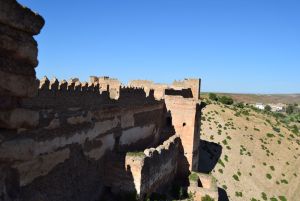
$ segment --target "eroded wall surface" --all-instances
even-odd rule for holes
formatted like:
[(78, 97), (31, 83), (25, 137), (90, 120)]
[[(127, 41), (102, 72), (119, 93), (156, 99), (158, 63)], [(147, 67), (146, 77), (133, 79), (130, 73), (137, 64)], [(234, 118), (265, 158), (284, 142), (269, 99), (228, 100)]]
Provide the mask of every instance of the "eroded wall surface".
[[(62, 85), (70, 86), (70, 83), (62, 83), (56, 88), (43, 84), (36, 97), (23, 100), (22, 107), (38, 113), (38, 123), (35, 129), (28, 129), (20, 127), (17, 131), (11, 129), (2, 132), (4, 138), (1, 142), (0, 155), (1, 161), (9, 162), (9, 168), (14, 170), (18, 176), (21, 197), (33, 197), (37, 195), (44, 196), (49, 200), (67, 200), (71, 198), (61, 190), (59, 198), (54, 186), (59, 185), (66, 186), (70, 180), (64, 179), (55, 180), (52, 175), (72, 178), (73, 182), (79, 185), (83, 177), (73, 177), (81, 171), (89, 186), (98, 186), (97, 193), (101, 194), (105, 172), (105, 162), (104, 155), (113, 152), (125, 152), (133, 150), (142, 150), (158, 143), (164, 115), (164, 106), (163, 102), (144, 97), (137, 91), (132, 94), (130, 88), (120, 89), (120, 99), (116, 101), (109, 99), (107, 94), (102, 94), (93, 87), (89, 90), (84, 91), (80, 90), (76, 91), (69, 87), (63, 88)], [(90, 190), (85, 187), (79, 191), (81, 196), (86, 195), (86, 199), (90, 200)], [(82, 168), (77, 169), (71, 160), (76, 160)], [(37, 186), (44, 186), (43, 188), (37, 188)], [(47, 182), (53, 184), (47, 186)], [(72, 194), (76, 194), (73, 188)], [(60, 176), (60, 172), (65, 173)], [(78, 195), (77, 199), (82, 198)]]
[[(195, 100), (192, 98), (184, 98), (180, 96), (173, 96), (165, 95), (165, 102), (167, 110), (171, 112), (172, 122), (174, 126), (176, 134), (180, 136), (182, 143), (184, 154), (187, 159), (188, 165), (190, 170), (196, 171), (198, 167), (198, 150), (200, 138), (199, 136), (200, 128), (200, 115), (201, 113), (200, 108), (199, 101)], [(183, 168), (186, 164), (182, 164)]]
[[(0, 0), (0, 133), (0, 199), (5, 201), (18, 200), (42, 200), (46, 201), (67, 200), (99, 200), (105, 189), (115, 190), (120, 188), (129, 189), (139, 189), (142, 194), (158, 189), (173, 179), (180, 159), (177, 154), (184, 149), (184, 154), (191, 168), (197, 163), (197, 141), (199, 137), (197, 119), (197, 113), (198, 95), (200, 83), (196, 81), (186, 81), (169, 86), (144, 81), (133, 83), (127, 87), (122, 86), (118, 80), (105, 77), (91, 77), (90, 82), (80, 82), (79, 79), (62, 80), (43, 78), (39, 82), (36, 78), (34, 69), (37, 65), (37, 44), (33, 36), (39, 33), (44, 24), (43, 17), (20, 5), (14, 0)], [(143, 162), (135, 161), (129, 170), (127, 166), (126, 153), (146, 150), (151, 147), (158, 147), (152, 152), (147, 152)], [(180, 144), (175, 141), (163, 141), (168, 137), (176, 133), (180, 135)], [(136, 172), (140, 172), (141, 178), (137, 177)]]
[(179, 136), (174, 135), (165, 141), (162, 144), (155, 148), (151, 148), (147, 149), (141, 154), (127, 154), (125, 164), (127, 169), (131, 171), (133, 176), (134, 184), (135, 189), (138, 195), (142, 196), (149, 195), (153, 192), (158, 192), (163, 190), (167, 185), (171, 183), (176, 176), (177, 172), (178, 164), (180, 140)]

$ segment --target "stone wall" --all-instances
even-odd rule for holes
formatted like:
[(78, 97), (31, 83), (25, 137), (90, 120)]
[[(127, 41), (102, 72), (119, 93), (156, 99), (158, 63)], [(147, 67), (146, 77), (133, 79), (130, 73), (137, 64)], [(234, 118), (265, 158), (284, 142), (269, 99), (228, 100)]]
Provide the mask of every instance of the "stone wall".
[(153, 81), (143, 80), (134, 80), (130, 81), (128, 85), (132, 87), (136, 87), (143, 88), (146, 92), (153, 88), (154, 92), (154, 97), (158, 100), (163, 99), (166, 94), (166, 92), (172, 93), (172, 91), (177, 93), (172, 95), (177, 95), (182, 96), (186, 98), (194, 98), (195, 100), (199, 100), (200, 98), (200, 94), (201, 80), (199, 79), (185, 79), (182, 81), (174, 81), (171, 85), (154, 83)]
[[(192, 170), (197, 161), (197, 153), (196, 149), (199, 138), (198, 112), (197, 107), (200, 82), (186, 81), (182, 84), (176, 83), (174, 87), (145, 81), (132, 82), (129, 87), (125, 87), (116, 79), (92, 76), (89, 82), (81, 82), (75, 78), (68, 80), (49, 79), (45, 77), (39, 82), (36, 78), (34, 69), (37, 65), (37, 44), (33, 36), (39, 33), (44, 24), (43, 17), (20, 5), (14, 0), (0, 0), (0, 179), (0, 199), (5, 201), (18, 200), (30, 201), (41, 200), (48, 201), (73, 200), (99, 200), (105, 189), (109, 188), (113, 191), (121, 187), (129, 189), (136, 188), (140, 194), (146, 194), (161, 188), (172, 180), (179, 164), (178, 154), (183, 152)], [(139, 152), (146, 149), (142, 164), (127, 157), (126, 152)], [(175, 137), (175, 132), (180, 135), (181, 140)], [(174, 136), (163, 143), (165, 139), (174, 134)], [(140, 170), (141, 178), (136, 174)], [(147, 149), (151, 147), (158, 147), (154, 149)], [(127, 169), (130, 164), (131, 170)]]
[(32, 36), (39, 33), (44, 24), (43, 18), (39, 15), (31, 11), (31, 10), (20, 5), (16, 1), (10, 0), (0, 0), (0, 79), (0, 104), (2, 109), (13, 108), (17, 107), (17, 100), (22, 97), (30, 97), (35, 95), (38, 89), (35, 80), (35, 68), (38, 64), (37, 55), (38, 54), (37, 43)]
[(126, 158), (125, 164), (127, 171), (131, 171), (133, 178), (135, 190), (140, 197), (144, 197), (145, 195), (149, 195), (153, 192), (157, 192), (162, 190), (167, 185), (171, 183), (176, 176), (179, 156), (179, 152), (180, 140), (179, 136), (173, 135), (161, 145), (155, 148), (151, 148), (147, 149), (142, 153), (127, 153)]
[[(181, 139), (185, 157), (187, 158), (189, 169), (196, 171), (198, 167), (198, 150), (200, 138), (199, 134), (200, 130), (200, 117), (201, 113), (200, 108), (200, 102), (192, 98), (185, 98), (181, 96), (175, 96), (165, 95), (165, 102), (167, 110), (170, 111), (172, 119), (172, 123), (174, 126), (175, 132), (179, 135)], [(183, 167), (187, 164), (182, 164)]]
[(174, 81), (172, 85), (175, 89), (177, 87), (185, 89), (190, 88), (192, 92), (194, 99), (196, 100), (200, 99), (200, 95), (201, 81), (200, 79), (185, 79), (182, 81)]
[[(92, 183), (94, 179), (101, 182), (104, 173), (104, 156), (110, 152), (124, 152), (136, 150), (141, 150), (159, 143), (161, 130), (164, 120), (164, 104), (159, 101), (152, 101), (151, 103), (145, 98), (145, 102), (131, 101), (131, 99), (127, 94), (124, 102), (108, 102), (108, 104), (93, 102), (92, 99), (93, 91), (75, 95), (68, 91), (63, 92), (59, 91), (54, 92), (47, 89), (40, 88), (39, 96), (24, 101), (24, 108), (28, 107), (40, 114), (36, 117), (38, 123), (34, 129), (28, 129), (20, 127), (17, 131), (11, 130), (3, 131), (0, 149), (0, 160), (8, 164), (10, 169), (14, 169), (19, 176), (18, 181), (20, 189), (20, 193), (26, 195), (31, 193), (33, 197), (37, 194), (45, 195), (55, 190), (51, 188), (36, 189), (36, 185), (43, 185), (52, 180), (51, 175), (63, 170), (57, 168), (61, 166), (66, 166), (63, 168), (71, 168), (73, 172), (69, 172), (64, 176), (69, 175), (76, 174), (76, 168), (68, 164), (75, 152), (81, 154), (82, 160), (77, 161), (83, 164), (85, 160), (94, 161), (96, 166), (92, 165), (86, 168), (97, 170), (97, 178), (91, 178)], [(52, 185), (64, 185), (68, 180), (59, 180)], [(66, 199), (61, 191), (61, 197), (58, 196), (55, 200)], [(82, 105), (72, 101), (72, 95), (77, 101), (81, 101)], [(74, 178), (74, 182), (79, 182), (82, 178)], [(81, 194), (89, 193), (80, 191)], [(87, 103), (84, 99), (91, 101)], [(130, 105), (127, 101), (133, 102)], [(127, 88), (125, 94), (129, 91)], [(102, 182), (99, 185), (99, 191)], [(52, 195), (48, 195), (49, 199)]]
[(195, 178), (194, 177), (192, 181), (190, 178), (190, 185), (188, 188), (188, 192), (192, 194), (193, 196), (193, 200), (196, 201), (202, 201), (202, 198), (206, 196), (208, 196), (213, 199), (215, 200), (219, 200), (218, 188), (216, 182), (215, 178), (211, 175), (193, 172), (192, 173)]

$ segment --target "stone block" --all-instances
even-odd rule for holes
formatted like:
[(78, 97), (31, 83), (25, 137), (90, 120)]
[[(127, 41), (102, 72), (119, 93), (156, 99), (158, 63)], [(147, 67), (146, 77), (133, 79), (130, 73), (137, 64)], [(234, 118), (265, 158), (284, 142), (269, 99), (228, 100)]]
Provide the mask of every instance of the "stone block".
[(0, 127), (5, 128), (11, 129), (26, 128), (33, 128), (39, 125), (39, 113), (35, 111), (28, 110), (26, 109), (16, 108), (16, 109), (5, 111), (0, 111)]
[(11, 73), (8, 73), (0, 70), (0, 92), (3, 94), (11, 96), (22, 97), (32, 97), (36, 95), (38, 90), (38, 84), (36, 81), (35, 77), (31, 76), (27, 76), (19, 75)]
[(32, 12), (29, 8), (24, 7), (14, 0), (0, 0), (0, 23), (8, 25), (14, 28), (22, 31), (27, 32), (33, 35), (39, 34), (39, 33), (45, 22), (43, 18), (41, 16), (36, 13)]
[(32, 36), (27, 33), (11, 28), (8, 26), (0, 24), (0, 52), (6, 57), (7, 57), (18, 60), (23, 63), (29, 64), (31, 67), (35, 67), (39, 64), (38, 63), (37, 57), (38, 53), (37, 43)]

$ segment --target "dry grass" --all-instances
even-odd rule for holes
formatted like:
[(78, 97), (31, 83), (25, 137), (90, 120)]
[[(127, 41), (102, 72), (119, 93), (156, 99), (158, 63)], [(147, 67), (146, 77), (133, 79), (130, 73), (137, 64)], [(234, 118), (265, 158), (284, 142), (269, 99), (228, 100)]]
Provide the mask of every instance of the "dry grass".
[[(201, 139), (214, 142), (219, 144), (223, 147), (221, 159), (225, 164), (218, 163), (212, 173), (217, 179), (219, 187), (226, 186), (228, 195), (230, 196), (229, 200), (239, 200), (243, 201), (252, 199), (263, 200), (261, 196), (266, 194), (269, 199), (274, 197), (280, 200), (278, 196), (284, 196), (290, 201), (296, 201), (300, 196), (300, 146), (296, 143), (300, 136), (290, 137), (292, 133), (282, 124), (276, 125), (280, 130), (280, 134), (274, 131), (272, 125), (278, 124), (273, 117), (261, 114), (251, 110), (248, 116), (243, 114), (236, 116), (236, 111), (222, 105), (212, 104), (205, 107), (203, 113), (204, 120), (202, 123)], [(242, 192), (243, 197), (237, 196), (236, 192)], [(232, 176), (236, 174), (237, 180)], [(222, 172), (217, 170), (222, 169)]]

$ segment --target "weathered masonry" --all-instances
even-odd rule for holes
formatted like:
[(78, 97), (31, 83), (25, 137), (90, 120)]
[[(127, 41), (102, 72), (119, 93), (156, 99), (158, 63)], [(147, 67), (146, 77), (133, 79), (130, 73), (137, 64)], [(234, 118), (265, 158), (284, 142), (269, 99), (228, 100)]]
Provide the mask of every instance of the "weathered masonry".
[(136, 80), (123, 87), (117, 79), (92, 76), (88, 82), (82, 82), (77, 79), (61, 80), (44, 78), (38, 81), (35, 75), (35, 68), (38, 64), (37, 57), (37, 43), (32, 36), (39, 34), (44, 24), (43, 17), (20, 5), (14, 0), (0, 0), (0, 200), (9, 201), (15, 200), (30, 201), (42, 200), (46, 201), (87, 200), (100, 200), (107, 194), (116, 195), (135, 192), (142, 199), (152, 193), (162, 191), (176, 179), (186, 179), (191, 171), (197, 171), (198, 165), (199, 131), (200, 127), (200, 79), (187, 79), (167, 85), (156, 84), (150, 81)]

